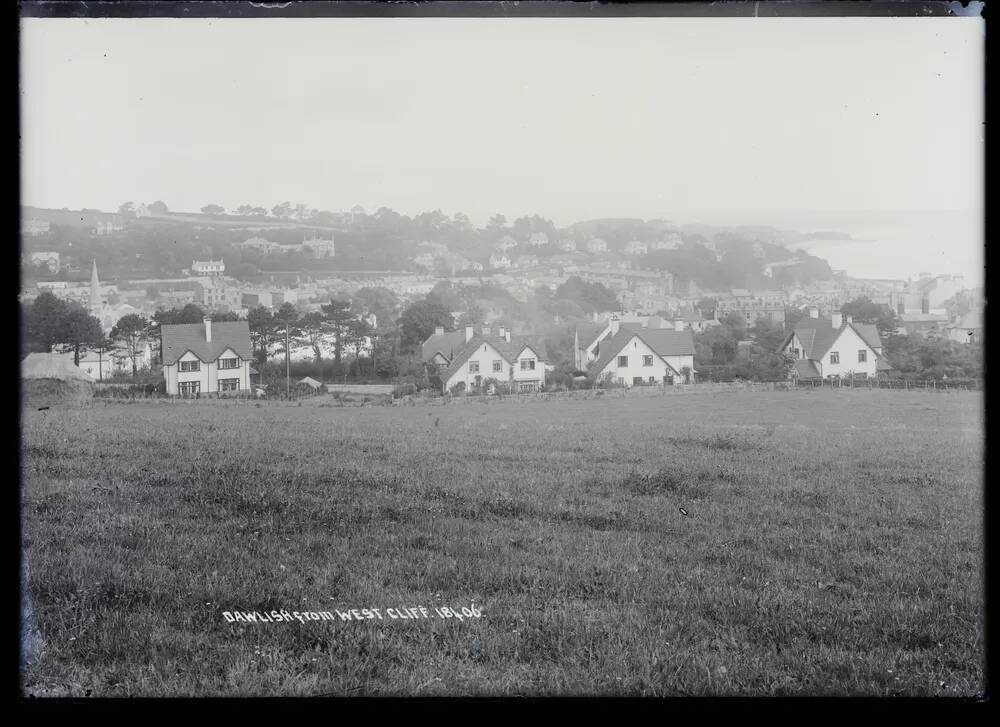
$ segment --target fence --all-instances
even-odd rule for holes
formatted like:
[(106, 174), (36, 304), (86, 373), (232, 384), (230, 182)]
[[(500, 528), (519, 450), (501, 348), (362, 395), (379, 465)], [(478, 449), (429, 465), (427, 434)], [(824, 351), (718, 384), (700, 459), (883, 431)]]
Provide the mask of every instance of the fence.
[(919, 391), (954, 391), (958, 390), (979, 391), (983, 390), (983, 379), (953, 381), (943, 380), (923, 380), (911, 381), (903, 379), (870, 379), (859, 381), (854, 381), (850, 379), (835, 380), (800, 380), (796, 383), (798, 388), (839, 388), (908, 390)]

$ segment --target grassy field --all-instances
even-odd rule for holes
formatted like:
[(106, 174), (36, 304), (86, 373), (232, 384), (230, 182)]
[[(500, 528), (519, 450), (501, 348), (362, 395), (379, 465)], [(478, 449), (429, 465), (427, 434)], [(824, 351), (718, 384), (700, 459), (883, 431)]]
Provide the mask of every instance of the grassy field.
[[(982, 397), (974, 393), (942, 394), (844, 390), (673, 396), (516, 404), (355, 408), (98, 402), (89, 408), (24, 412), (22, 521), (32, 597), (46, 647), (23, 677), (27, 693), (108, 696), (183, 695), (973, 695), (984, 687), (982, 551)], [(379, 608), (383, 619), (257, 623), (227, 622), (223, 611), (312, 612)], [(385, 609), (422, 606), (431, 618), (391, 619)], [(439, 617), (433, 607), (471, 608), (482, 615), (460, 620)]]

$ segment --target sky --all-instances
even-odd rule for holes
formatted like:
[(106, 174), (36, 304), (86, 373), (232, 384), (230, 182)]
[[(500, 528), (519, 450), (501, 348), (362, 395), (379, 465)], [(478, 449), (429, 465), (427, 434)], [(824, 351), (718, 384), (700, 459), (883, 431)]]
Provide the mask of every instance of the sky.
[(164, 201), (172, 211), (196, 211), (206, 204), (272, 206), (286, 200), (333, 211), (387, 206), (410, 216), (429, 209), (466, 213), (479, 225), (497, 211), (509, 218), (536, 213), (562, 224), (601, 217), (635, 217), (708, 222), (715, 211), (761, 223), (771, 212), (955, 210), (982, 217), (984, 22), (978, 18), (890, 18), (676, 19), (672, 18), (366, 19), (22, 19), (21, 45), (22, 204), (37, 206), (115, 210), (124, 202)]

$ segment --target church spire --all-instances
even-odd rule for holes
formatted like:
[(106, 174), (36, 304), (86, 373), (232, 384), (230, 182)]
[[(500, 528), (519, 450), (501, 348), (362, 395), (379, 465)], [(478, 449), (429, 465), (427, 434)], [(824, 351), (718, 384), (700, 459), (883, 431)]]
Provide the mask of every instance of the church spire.
[(100, 308), (101, 307), (98, 275), (96, 263), (96, 257), (93, 262), (90, 292), (90, 307), (92, 311)]

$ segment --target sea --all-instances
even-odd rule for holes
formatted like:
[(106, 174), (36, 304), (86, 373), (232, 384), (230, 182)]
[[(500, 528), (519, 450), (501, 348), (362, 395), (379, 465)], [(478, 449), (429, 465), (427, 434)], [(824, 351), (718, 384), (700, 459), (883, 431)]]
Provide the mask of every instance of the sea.
[(790, 246), (803, 249), (828, 261), (832, 268), (843, 270), (852, 278), (917, 279), (921, 273), (963, 275), (968, 288), (984, 285), (984, 259), (985, 243), (982, 213), (978, 211), (936, 210), (913, 211), (845, 212), (841, 211), (789, 212), (707, 212), (676, 216), (674, 223), (699, 223), (724, 226), (761, 225), (805, 233), (827, 231), (850, 234), (851, 240), (816, 239)]

